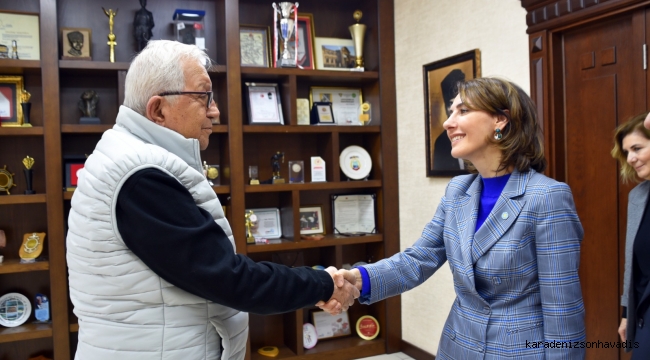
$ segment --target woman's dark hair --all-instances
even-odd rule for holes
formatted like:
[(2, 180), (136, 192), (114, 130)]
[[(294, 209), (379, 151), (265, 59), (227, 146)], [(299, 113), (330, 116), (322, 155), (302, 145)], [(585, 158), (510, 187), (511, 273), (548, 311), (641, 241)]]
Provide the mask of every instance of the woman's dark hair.
[[(531, 98), (517, 85), (509, 81), (497, 78), (478, 78), (458, 83), (458, 89), (461, 100), (469, 109), (483, 111), (493, 115), (505, 116), (509, 120), (502, 132), (502, 140), (495, 140), (492, 135), (488, 137), (488, 142), (494, 145), (502, 151), (502, 158), (497, 172), (512, 167), (523, 173), (531, 168), (538, 172), (543, 172), (547, 165), (544, 152), (542, 131), (537, 118), (536, 107)], [(470, 171), (476, 172), (475, 168), (468, 163)]]

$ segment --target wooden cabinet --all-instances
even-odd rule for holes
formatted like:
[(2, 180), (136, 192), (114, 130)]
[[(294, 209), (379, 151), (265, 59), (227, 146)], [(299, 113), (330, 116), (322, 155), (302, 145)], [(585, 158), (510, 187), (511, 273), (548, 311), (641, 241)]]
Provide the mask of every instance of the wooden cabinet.
[[(220, 124), (214, 125), (209, 148), (201, 154), (204, 161), (221, 166), (222, 181), (213, 188), (224, 205), (236, 239), (237, 251), (258, 261), (265, 260), (292, 266), (313, 265), (336, 266), (359, 261), (374, 261), (399, 252), (399, 223), (398, 219), (393, 2), (388, 0), (364, 1), (358, 0), (300, 1), (299, 12), (313, 14), (316, 37), (351, 38), (347, 27), (354, 23), (352, 15), (357, 8), (364, 12), (362, 21), (368, 28), (365, 38), (365, 72), (240, 67), (239, 24), (273, 26), (272, 1), (248, 0), (207, 0), (201, 1), (163, 0), (149, 3), (148, 9), (154, 13), (154, 39), (172, 39), (171, 17), (176, 8), (206, 10), (206, 50), (216, 64), (210, 72), (217, 104), (221, 112)], [(32, 93), (32, 128), (0, 128), (0, 166), (7, 164), (16, 175), (17, 186), (11, 195), (0, 195), (0, 228), (7, 232), (8, 246), (1, 250), (6, 262), (0, 266), (0, 294), (17, 290), (32, 299), (37, 292), (49, 293), (52, 303), (52, 324), (32, 324), (33, 319), (18, 328), (0, 328), (0, 353), (3, 360), (24, 359), (32, 355), (45, 354), (58, 360), (74, 358), (78, 327), (68, 295), (65, 255), (65, 233), (72, 192), (64, 192), (64, 157), (91, 153), (102, 132), (112, 126), (123, 98), (124, 79), (135, 50), (132, 21), (139, 4), (131, 0), (114, 0), (108, 3), (94, 0), (25, 0), (1, 5), (3, 10), (40, 13), (41, 61), (0, 59), (0, 74), (22, 74), (26, 89)], [(280, 348), (279, 358), (324, 359), (354, 359), (398, 350), (401, 331), (400, 298), (396, 297), (368, 306), (354, 305), (349, 312), (351, 326), (366, 313), (375, 316), (381, 324), (381, 335), (373, 341), (362, 340), (356, 335), (321, 341), (314, 349), (304, 350), (302, 342), (302, 324), (311, 320), (311, 308), (270, 316), (251, 315), (248, 359), (263, 359), (256, 349), (272, 344)], [(297, 126), (296, 98), (308, 98), (311, 86), (353, 87), (362, 89), (364, 100), (372, 105), (372, 118), (369, 126)], [(376, 194), (377, 234), (354, 237), (332, 236), (331, 194)], [(302, 160), (308, 168), (311, 156), (321, 156), (327, 163), (327, 183), (312, 183), (307, 169), (304, 184), (248, 185), (248, 165), (258, 165), (261, 181), (271, 177), (271, 156), (277, 151), (285, 152), (285, 161), (281, 169), (282, 176), (288, 178), (288, 161)], [(273, 82), (279, 85), (285, 125), (271, 126), (249, 125), (244, 99), (244, 82)], [(278, 244), (246, 245), (244, 219), (245, 208), (280, 208), (284, 236)], [(61, 60), (60, 29), (66, 27), (90, 28), (92, 32), (91, 61)], [(368, 181), (348, 181), (339, 168), (339, 154), (348, 145), (360, 145), (369, 152), (373, 162), (373, 168)], [(321, 241), (300, 240), (299, 207), (308, 205), (322, 205), (327, 236)], [(48, 235), (44, 254), (48, 261), (29, 266), (18, 264), (18, 248), (24, 232), (45, 231)], [(98, 108), (99, 125), (80, 125), (77, 104), (80, 94), (87, 89), (94, 89), (101, 96)], [(115, 19), (116, 63), (108, 63), (108, 21), (101, 6), (119, 9)], [(21, 195), (25, 188), (21, 161), (27, 154), (35, 158), (34, 185), (37, 195)]]

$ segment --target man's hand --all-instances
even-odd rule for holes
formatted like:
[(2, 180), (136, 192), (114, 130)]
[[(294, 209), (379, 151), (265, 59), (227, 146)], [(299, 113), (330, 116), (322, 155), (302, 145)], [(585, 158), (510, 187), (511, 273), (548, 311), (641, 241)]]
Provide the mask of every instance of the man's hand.
[(354, 302), (354, 300), (360, 296), (361, 282), (361, 276), (359, 270), (355, 269), (349, 271), (342, 269), (337, 271), (335, 267), (330, 267), (325, 270), (332, 276), (334, 283), (334, 291), (330, 300), (326, 303), (321, 301), (315, 305), (318, 306), (323, 310), (328, 312), (333, 315), (339, 314), (343, 311), (346, 311)]

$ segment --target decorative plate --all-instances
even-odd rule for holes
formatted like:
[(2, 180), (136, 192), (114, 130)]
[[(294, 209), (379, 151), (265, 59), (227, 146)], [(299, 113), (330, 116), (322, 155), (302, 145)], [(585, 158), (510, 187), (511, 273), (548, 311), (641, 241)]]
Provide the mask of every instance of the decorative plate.
[(0, 298), (0, 325), (7, 327), (16, 327), (25, 323), (31, 314), (32, 307), (27, 297), (18, 293), (8, 293), (1, 297)]
[(368, 152), (360, 146), (353, 145), (347, 147), (341, 152), (340, 159), (340, 167), (343, 173), (349, 178), (353, 180), (361, 180), (368, 177), (372, 168), (372, 161)]
[(310, 349), (317, 345), (318, 340), (318, 336), (315, 327), (310, 323), (306, 323), (304, 324), (303, 325), (303, 345), (305, 349)]

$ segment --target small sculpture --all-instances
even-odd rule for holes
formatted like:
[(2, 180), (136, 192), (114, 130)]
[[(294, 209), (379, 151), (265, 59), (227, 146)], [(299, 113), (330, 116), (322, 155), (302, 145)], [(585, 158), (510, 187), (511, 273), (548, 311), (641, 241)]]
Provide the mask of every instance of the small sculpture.
[(280, 159), (284, 164), (284, 153), (279, 151), (273, 155), (271, 159), (273, 172), (272, 183), (274, 184), (278, 184), (283, 183), (285, 182), (283, 178), (281, 178), (280, 171)]
[(74, 57), (78, 57), (82, 56), (82, 50), (84, 43), (84, 36), (82, 32), (76, 31), (72, 31), (67, 34), (67, 37), (70, 44), (70, 49), (68, 50), (68, 54)]
[(12, 40), (12, 51), (11, 58), (14, 59), (19, 59), (17, 47), (17, 42), (16, 40)]
[(113, 32), (114, 18), (116, 16), (119, 9), (116, 9), (114, 12), (112, 9), (108, 9), (108, 11), (102, 7), (104, 12), (109, 19), (109, 29), (108, 40), (107, 44), (110, 48), (109, 61), (115, 63), (114, 48), (117, 44), (115, 40), (116, 40), (116, 36)]
[(82, 99), (78, 102), (78, 106), (84, 116), (79, 120), (83, 124), (99, 124), (99, 118), (96, 117), (96, 110), (99, 99), (98, 94), (93, 90), (86, 90), (81, 94), (80, 99)]
[(245, 214), (246, 239), (248, 244), (254, 244), (255, 242), (255, 238), (252, 233), (252, 229), (256, 226), (257, 221), (257, 217), (252, 210), (247, 210)]
[(152, 28), (155, 26), (154, 21), (153, 14), (145, 8), (147, 3), (147, 0), (139, 0), (141, 7), (141, 9), (136, 12), (134, 19), (134, 35), (136, 40), (137, 50), (139, 52), (143, 50), (146, 46), (148, 42), (153, 36), (152, 32)]

